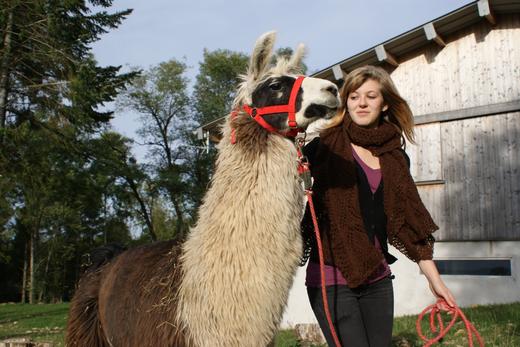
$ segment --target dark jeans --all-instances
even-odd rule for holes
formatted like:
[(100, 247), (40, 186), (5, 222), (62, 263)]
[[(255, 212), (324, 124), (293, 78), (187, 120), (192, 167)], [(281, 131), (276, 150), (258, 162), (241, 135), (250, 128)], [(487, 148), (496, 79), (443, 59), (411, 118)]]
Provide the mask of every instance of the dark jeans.
[[(387, 277), (377, 282), (352, 289), (344, 285), (332, 286), (327, 286), (327, 294), (329, 309), (336, 333), (343, 347), (387, 347), (391, 345), (393, 318), (393, 287), (391, 278)], [(335, 346), (325, 314), (321, 292), (321, 288), (308, 287), (307, 291), (312, 308), (329, 346)]]

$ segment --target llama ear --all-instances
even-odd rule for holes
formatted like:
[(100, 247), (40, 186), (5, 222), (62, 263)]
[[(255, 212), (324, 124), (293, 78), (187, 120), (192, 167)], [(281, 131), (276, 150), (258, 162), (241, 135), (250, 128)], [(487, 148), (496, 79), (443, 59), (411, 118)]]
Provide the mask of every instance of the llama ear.
[(301, 73), (302, 69), (302, 61), (305, 55), (305, 47), (303, 44), (299, 44), (295, 51), (291, 57), (288, 64), (288, 67), (291, 72), (297, 73)]
[(272, 31), (264, 34), (257, 39), (250, 61), (248, 75), (252, 77), (254, 81), (261, 76), (267, 67), (270, 61), (275, 40), (276, 36), (276, 31)]

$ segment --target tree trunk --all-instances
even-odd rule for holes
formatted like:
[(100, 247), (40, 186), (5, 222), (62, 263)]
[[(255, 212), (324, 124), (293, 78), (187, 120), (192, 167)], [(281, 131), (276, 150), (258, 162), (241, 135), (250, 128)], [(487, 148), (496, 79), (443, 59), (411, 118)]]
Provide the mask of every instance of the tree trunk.
[(7, 20), (5, 30), (5, 34), (3, 40), (3, 51), (1, 59), (0, 72), (0, 129), (4, 129), (6, 125), (8, 92), (9, 82), (9, 63), (11, 51), (11, 42), (13, 22), (13, 9), (11, 9), (7, 15)]
[(129, 177), (125, 177), (125, 178), (131, 189), (134, 195), (139, 204), (140, 209), (140, 213), (144, 221), (148, 228), (148, 230), (153, 241), (157, 241), (157, 236), (154, 229), (151, 216), (151, 209), (149, 213), (146, 205), (139, 192), (136, 184), (134, 180)]
[(47, 278), (49, 267), (50, 262), (52, 254), (52, 250), (53, 249), (49, 248), (48, 255), (46, 261), (46, 263), (43, 277), (45, 280), (42, 285), (41, 288), (40, 293), (39, 291), (38, 302), (40, 303), (42, 302), (46, 287), (47, 287), (46, 282), (47, 284)]
[[(103, 200), (104, 206), (103, 210), (104, 224), (104, 244), (107, 244), (107, 204), (107, 193), (103, 194)], [(103, 191), (106, 192), (106, 189)], [(107, 188), (109, 187), (104, 187)]]
[(27, 280), (28, 260), (28, 240), (25, 244), (24, 251), (24, 255), (23, 276), (22, 280), (21, 297), (21, 303), (24, 304), (26, 303), (26, 296)]
[(34, 232), (30, 232), (29, 249), (29, 303), (32, 304), (34, 303), (34, 288), (35, 290), (34, 281), (35, 276), (34, 265), (34, 260), (35, 248), (34, 241), (35, 237), (34, 236)]
[(176, 227), (177, 236), (179, 239), (183, 239), (185, 235), (184, 230), (185, 226), (181, 208), (179, 203), (175, 197), (172, 192), (170, 192), (170, 196), (177, 216)]

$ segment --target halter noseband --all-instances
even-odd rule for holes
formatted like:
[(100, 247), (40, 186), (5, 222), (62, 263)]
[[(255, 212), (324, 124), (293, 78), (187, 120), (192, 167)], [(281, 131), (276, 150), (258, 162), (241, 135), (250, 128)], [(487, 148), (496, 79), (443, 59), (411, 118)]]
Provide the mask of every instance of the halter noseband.
[[(259, 108), (252, 107), (248, 105), (243, 105), (242, 109), (248, 114), (261, 126), (269, 132), (276, 133), (288, 137), (295, 137), (301, 130), (296, 121), (296, 99), (302, 83), (306, 76), (299, 76), (296, 80), (292, 87), (288, 104), (280, 105), (267, 106)], [(288, 124), (290, 128), (287, 132), (281, 132), (265, 121), (264, 116), (274, 114), (278, 114), (281, 113), (288, 113)], [(231, 142), (236, 143), (235, 133), (233, 128)], [(238, 111), (234, 110), (231, 114), (232, 118), (237, 117)]]

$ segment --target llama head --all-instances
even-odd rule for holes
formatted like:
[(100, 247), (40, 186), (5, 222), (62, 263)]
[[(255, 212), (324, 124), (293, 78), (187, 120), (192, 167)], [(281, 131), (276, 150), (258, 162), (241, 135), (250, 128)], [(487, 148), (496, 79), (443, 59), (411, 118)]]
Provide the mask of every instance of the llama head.
[[(275, 32), (269, 32), (262, 35), (257, 41), (250, 60), (247, 74), (242, 76), (242, 81), (234, 103), (234, 108), (239, 109), (246, 105), (256, 109), (261, 109), (269, 106), (288, 105), (294, 85), (295, 93), (294, 107), (296, 124), (291, 124), (288, 112), (280, 112), (268, 114), (261, 118), (278, 132), (286, 132), (292, 127), (305, 128), (312, 122), (320, 118), (329, 118), (333, 116), (340, 104), (336, 85), (327, 80), (317, 78), (307, 77), (300, 81), (302, 60), (304, 53), (304, 47), (301, 43), (290, 58), (278, 57), (276, 64), (272, 64), (272, 54), (275, 37)], [(296, 87), (301, 81), (301, 87)]]

